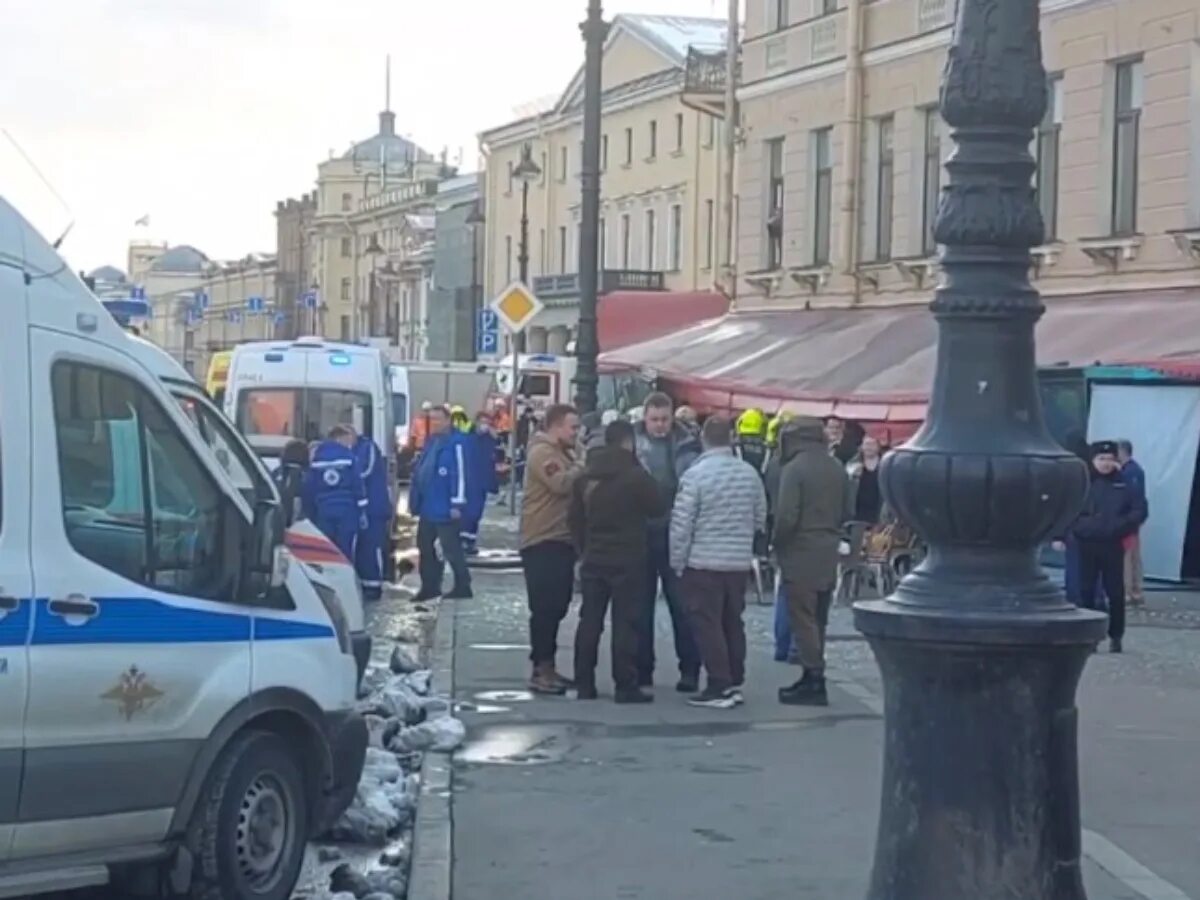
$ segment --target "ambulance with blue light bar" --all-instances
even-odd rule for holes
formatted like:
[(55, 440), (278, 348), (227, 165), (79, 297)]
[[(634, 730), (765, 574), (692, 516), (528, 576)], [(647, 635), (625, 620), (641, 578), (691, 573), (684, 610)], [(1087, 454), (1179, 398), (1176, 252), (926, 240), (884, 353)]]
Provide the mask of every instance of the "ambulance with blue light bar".
[(239, 344), (233, 351), (226, 387), (226, 413), (272, 470), (287, 443), (297, 439), (310, 444), (323, 440), (335, 425), (347, 425), (372, 438), (388, 460), (392, 475), (388, 483), (395, 486), (394, 421), (390, 365), (386, 353), (373, 347), (326, 341), (318, 337), (305, 337), (290, 341), (265, 341)]

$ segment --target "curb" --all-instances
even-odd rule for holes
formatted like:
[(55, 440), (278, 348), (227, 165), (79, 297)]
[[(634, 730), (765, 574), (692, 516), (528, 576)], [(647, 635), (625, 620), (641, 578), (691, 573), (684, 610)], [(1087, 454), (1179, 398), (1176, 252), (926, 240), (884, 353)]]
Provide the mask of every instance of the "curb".
[[(452, 896), (452, 863), (453, 859), (452, 802), (453, 763), (451, 754), (431, 753), (425, 755), (420, 774), (421, 787), (412, 841), (412, 853), (407, 900), (449, 900)], [(456, 603), (439, 602), (438, 613), (430, 655), (433, 692), (446, 695), (453, 704)]]

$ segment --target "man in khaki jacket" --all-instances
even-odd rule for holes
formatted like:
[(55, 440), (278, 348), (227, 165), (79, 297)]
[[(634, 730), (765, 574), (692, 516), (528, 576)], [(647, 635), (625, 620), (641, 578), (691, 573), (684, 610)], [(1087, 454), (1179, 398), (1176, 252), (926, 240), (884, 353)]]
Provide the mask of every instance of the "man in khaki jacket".
[(580, 426), (579, 416), (572, 406), (556, 405), (547, 409), (542, 430), (531, 437), (526, 458), (523, 506), (520, 527), (520, 550), (529, 603), (532, 674), (529, 687), (537, 693), (562, 695), (572, 683), (556, 672), (557, 631), (569, 608), (574, 588), (575, 552), (568, 517), (574, 483), (583, 470), (574, 455)]

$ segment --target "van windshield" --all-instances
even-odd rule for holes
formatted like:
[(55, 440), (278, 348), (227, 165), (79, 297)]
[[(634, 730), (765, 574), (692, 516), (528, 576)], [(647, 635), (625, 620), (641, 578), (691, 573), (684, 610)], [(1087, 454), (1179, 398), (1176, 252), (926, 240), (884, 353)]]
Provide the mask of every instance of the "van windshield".
[(394, 426), (403, 426), (407, 425), (408, 398), (404, 393), (393, 392), (392, 397), (393, 420)]
[(290, 440), (299, 439), (308, 442), (321, 440), (335, 425), (351, 425), (360, 434), (372, 435), (371, 397), (368, 393), (334, 389), (298, 388), (262, 388), (240, 391), (237, 398), (236, 425), (260, 454), (277, 457)]

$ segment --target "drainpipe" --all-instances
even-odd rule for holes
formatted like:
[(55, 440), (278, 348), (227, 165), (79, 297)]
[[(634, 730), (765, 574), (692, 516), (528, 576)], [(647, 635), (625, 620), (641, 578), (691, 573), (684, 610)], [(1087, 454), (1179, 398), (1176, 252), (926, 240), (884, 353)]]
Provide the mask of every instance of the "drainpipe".
[(844, 264), (843, 273), (850, 277), (853, 283), (853, 305), (861, 303), (861, 286), (857, 275), (860, 247), (860, 220), (859, 187), (861, 179), (862, 149), (862, 86), (863, 0), (846, 0), (846, 65), (844, 115), (843, 168), (845, 175), (843, 183), (840, 209), (841, 213), (840, 256)]

